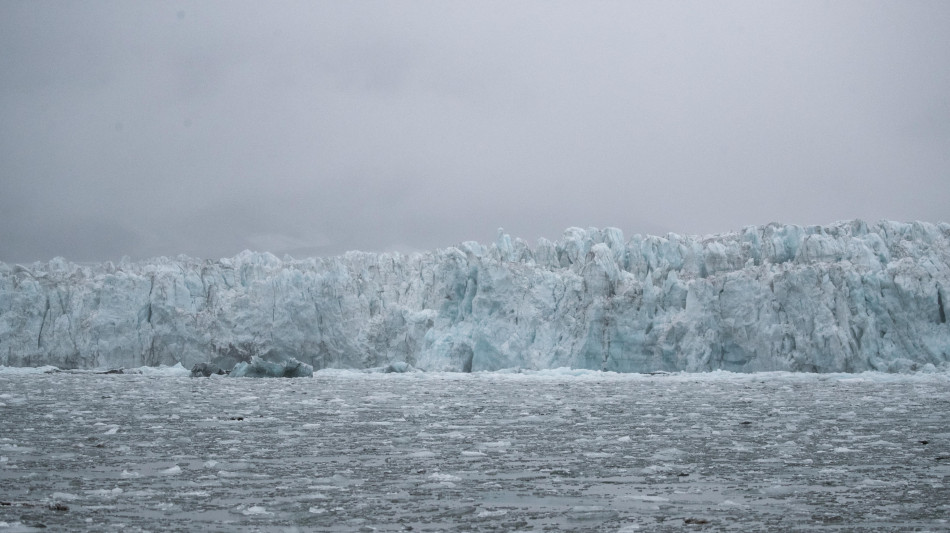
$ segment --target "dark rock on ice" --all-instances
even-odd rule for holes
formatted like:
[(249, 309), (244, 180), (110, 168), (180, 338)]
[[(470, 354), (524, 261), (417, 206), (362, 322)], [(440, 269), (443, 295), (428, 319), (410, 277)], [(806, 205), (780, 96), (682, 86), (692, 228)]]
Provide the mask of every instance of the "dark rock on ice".
[(209, 377), (212, 375), (223, 375), (227, 373), (221, 368), (213, 363), (204, 362), (200, 363), (196, 363), (191, 370), (191, 377)]

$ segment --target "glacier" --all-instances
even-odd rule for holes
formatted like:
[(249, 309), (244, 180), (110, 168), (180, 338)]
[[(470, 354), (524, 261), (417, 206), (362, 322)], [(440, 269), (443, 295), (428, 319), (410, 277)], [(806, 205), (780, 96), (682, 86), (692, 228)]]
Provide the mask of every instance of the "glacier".
[(558, 241), (540, 239), (534, 247), (501, 231), (493, 244), (466, 242), (454, 247), (414, 254), (349, 252), (338, 257), (299, 259), (245, 251), (232, 258), (205, 260), (184, 257), (78, 265), (59, 258), (29, 265), (0, 264), (0, 365), (16, 367), (105, 368), (193, 364), (209, 361), (226, 369), (255, 358), (280, 363), (296, 360), (317, 370), (330, 368), (375, 369), (384, 367), (442, 371), (573, 368), (622, 372), (703, 371), (905, 372), (950, 366), (950, 224), (882, 221), (873, 225), (857, 220), (818, 226), (770, 224), (712, 236), (625, 236), (618, 228), (569, 228)]

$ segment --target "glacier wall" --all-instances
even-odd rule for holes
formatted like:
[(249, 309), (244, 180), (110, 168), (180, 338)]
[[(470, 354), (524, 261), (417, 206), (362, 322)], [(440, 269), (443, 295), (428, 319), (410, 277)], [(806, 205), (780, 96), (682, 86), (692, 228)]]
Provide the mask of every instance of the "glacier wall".
[(541, 240), (533, 247), (500, 231), (496, 242), (487, 246), (472, 242), (428, 253), (406, 255), (351, 252), (339, 257), (297, 260), (250, 252), (212, 262), (187, 258), (81, 265), (59, 259), (27, 266), (0, 264), (0, 366), (55, 365), (64, 368), (122, 367), (212, 361), (227, 365), (258, 355), (273, 361), (293, 357), (319, 368), (370, 368), (403, 361), (426, 370), (475, 371), (516, 367), (538, 369), (564, 366), (625, 372), (730, 370), (735, 371), (907, 371), (950, 362), (950, 224), (847, 221), (826, 226), (766, 225), (710, 237), (635, 236), (626, 241), (619, 229), (569, 228), (558, 242)]

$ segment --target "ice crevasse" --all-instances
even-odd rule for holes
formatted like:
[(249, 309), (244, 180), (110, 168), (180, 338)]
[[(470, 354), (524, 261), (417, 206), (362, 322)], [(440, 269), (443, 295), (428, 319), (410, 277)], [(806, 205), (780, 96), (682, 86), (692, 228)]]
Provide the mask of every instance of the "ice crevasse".
[(625, 372), (730, 370), (744, 372), (778, 370), (820, 372), (909, 371), (950, 365), (950, 224), (846, 221), (825, 226), (765, 225), (713, 236), (624, 236), (619, 229), (569, 228), (558, 241), (539, 240), (534, 247), (501, 231), (490, 246), (467, 241), (455, 247), (414, 254), (350, 252), (338, 257), (299, 259), (245, 251), (230, 259), (202, 260), (184, 257), (85, 265), (59, 259), (30, 265), (0, 264), (0, 366), (123, 367), (213, 361), (225, 368), (255, 356), (274, 361), (296, 359), (317, 368), (378, 368), (398, 363), (426, 370), (473, 371), (512, 368), (539, 369), (567, 367)]

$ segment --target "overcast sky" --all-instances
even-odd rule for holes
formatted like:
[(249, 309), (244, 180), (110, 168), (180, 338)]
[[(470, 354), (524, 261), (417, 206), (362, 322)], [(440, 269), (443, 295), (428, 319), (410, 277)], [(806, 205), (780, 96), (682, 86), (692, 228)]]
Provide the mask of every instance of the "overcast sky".
[(336, 254), (349, 249), (410, 251), (449, 246), (466, 240), (493, 241), (498, 227), (534, 243), (538, 237), (558, 238), (567, 226), (619, 226), (628, 237), (636, 233), (712, 234), (770, 222), (821, 224), (850, 218), (950, 221), (950, 1), (712, 2), (132, 2), (0, 1), (0, 262), (25, 262), (61, 256), (81, 262), (182, 254), (215, 259), (248, 249), (300, 256)]

